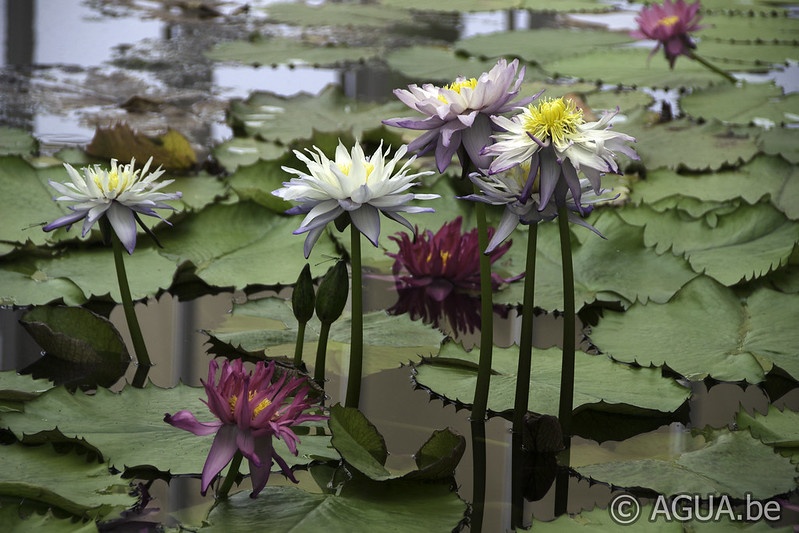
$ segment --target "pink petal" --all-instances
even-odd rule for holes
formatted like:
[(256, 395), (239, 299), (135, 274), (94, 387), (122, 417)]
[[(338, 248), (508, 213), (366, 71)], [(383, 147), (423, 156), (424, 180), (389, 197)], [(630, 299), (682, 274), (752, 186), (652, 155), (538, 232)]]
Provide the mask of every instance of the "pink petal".
[(203, 469), (202, 474), (201, 492), (204, 496), (210, 484), (213, 480), (232, 459), (237, 450), (236, 439), (238, 431), (235, 425), (223, 425), (218, 431), (210, 450)]
[(173, 415), (165, 414), (164, 421), (174, 427), (188, 431), (196, 435), (201, 436), (209, 435), (217, 432), (222, 424), (220, 421), (208, 422), (199, 422), (192, 413), (186, 410), (181, 410)]

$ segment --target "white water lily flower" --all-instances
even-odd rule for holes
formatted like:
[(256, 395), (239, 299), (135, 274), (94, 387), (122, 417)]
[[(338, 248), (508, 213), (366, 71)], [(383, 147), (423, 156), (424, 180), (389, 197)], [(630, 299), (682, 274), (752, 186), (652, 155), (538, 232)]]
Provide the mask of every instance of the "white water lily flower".
[(299, 205), (288, 210), (287, 214), (307, 214), (295, 234), (308, 233), (304, 245), (304, 255), (308, 258), (312, 248), (328, 223), (346, 213), (354, 226), (377, 247), (380, 228), (379, 212), (413, 230), (413, 226), (399, 212), (412, 213), (433, 212), (433, 209), (407, 205), (411, 200), (428, 200), (438, 198), (438, 194), (413, 194), (408, 191), (419, 177), (434, 174), (430, 171), (408, 173), (415, 156), (406, 161), (399, 170), (395, 172), (395, 167), (407, 152), (407, 146), (402, 145), (389, 160), (390, 148), (383, 152), (382, 143), (371, 157), (366, 157), (360, 144), (356, 142), (350, 153), (339, 141), (334, 160), (330, 160), (318, 147), (313, 146), (317, 153), (307, 150), (312, 159), (295, 150), (296, 157), (307, 165), (308, 173), (289, 167), (281, 167), (284, 171), (297, 176), (284, 183), (284, 187), (271, 193), (285, 200), (299, 202)]
[(102, 216), (106, 216), (116, 234), (128, 252), (132, 254), (136, 244), (137, 222), (136, 212), (164, 220), (154, 209), (176, 209), (162, 202), (169, 200), (177, 200), (183, 195), (179, 192), (171, 193), (158, 192), (164, 187), (170, 184), (175, 180), (156, 181), (164, 172), (160, 167), (152, 173), (147, 173), (152, 162), (152, 156), (141, 169), (135, 170), (135, 158), (128, 164), (118, 165), (116, 159), (111, 159), (111, 169), (107, 170), (98, 165), (83, 168), (83, 175), (69, 164), (64, 164), (72, 182), (60, 183), (50, 180), (50, 185), (62, 196), (54, 197), (54, 201), (76, 202), (68, 207), (73, 212), (44, 226), (43, 231), (50, 231), (60, 227), (69, 227), (76, 221), (83, 219), (82, 237), (86, 235), (94, 225)]
[[(548, 204), (562, 176), (578, 207), (582, 206), (580, 199), (582, 190), (577, 172), (581, 172), (589, 181), (595, 192), (599, 194), (601, 176), (605, 173), (620, 173), (616, 159), (616, 151), (638, 160), (637, 153), (625, 143), (636, 141), (633, 137), (610, 129), (610, 122), (617, 112), (606, 114), (597, 122), (585, 122), (581, 111), (570, 98), (548, 99), (523, 107), (521, 112), (511, 118), (492, 116), (494, 123), (506, 131), (493, 136), (496, 142), (483, 150), (486, 154), (496, 156), (489, 168), (489, 175), (500, 173), (524, 162), (530, 162), (530, 167), (527, 186), (531, 188), (537, 175), (540, 194), (539, 210), (543, 210)], [(556, 197), (556, 203), (563, 198)]]

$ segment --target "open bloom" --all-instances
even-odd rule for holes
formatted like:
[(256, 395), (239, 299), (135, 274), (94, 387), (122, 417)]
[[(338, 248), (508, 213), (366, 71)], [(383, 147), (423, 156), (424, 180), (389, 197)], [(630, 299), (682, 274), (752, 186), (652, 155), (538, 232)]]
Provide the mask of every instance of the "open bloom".
[(254, 498), (265, 486), (269, 478), (273, 460), (279, 465), (284, 475), (296, 483), (297, 481), (285, 460), (274, 451), (272, 438), (276, 437), (284, 441), (291, 452), (296, 456), (299, 439), (291, 428), (301, 422), (326, 419), (326, 416), (305, 413), (315, 403), (308, 395), (310, 387), (306, 379), (301, 377), (290, 377), (285, 373), (276, 379), (275, 363), (258, 362), (253, 372), (246, 372), (240, 359), (223, 362), (218, 382), (215, 377), (219, 368), (215, 360), (210, 361), (208, 380), (203, 383), (208, 399), (204, 401), (217, 420), (210, 422), (199, 422), (191, 412), (182, 410), (172, 415), (166, 414), (164, 421), (176, 427), (201, 436), (216, 434), (202, 472), (201, 490), (204, 495), (213, 479), (232, 460), (237, 450), (248, 459)]
[(395, 89), (394, 94), (409, 107), (425, 115), (424, 119), (400, 118), (384, 120), (383, 124), (404, 128), (427, 131), (409, 144), (408, 149), (422, 154), (434, 150), (438, 171), (443, 173), (462, 144), (471, 160), (479, 168), (486, 168), (490, 161), (481, 152), (482, 148), (491, 142), (492, 125), (489, 116), (504, 113), (527, 102), (510, 103), (518, 94), (525, 72), (524, 67), (518, 69), (518, 59), (509, 64), (502, 58), (492, 69), (476, 78), (458, 78), (451, 84), (441, 87), (426, 83), (420, 87), (413, 84), (406, 89)]
[[(386, 254), (396, 260), (392, 268), (398, 288), (411, 287), (424, 287), (428, 297), (440, 302), (447, 298), (453, 290), (479, 291), (480, 287), (479, 259), (480, 255), (477, 229), (461, 234), (462, 217), (456, 219), (443, 225), (435, 234), (429, 230), (418, 234), (412, 241), (406, 232), (388, 238), (398, 243), (399, 252)], [(495, 291), (501, 284), (514, 281), (520, 277), (505, 279), (496, 273), (492, 273), (492, 286)], [(507, 252), (512, 243), (509, 242), (497, 249), (491, 257), (492, 264)], [(489, 239), (494, 233), (493, 227), (488, 229)]]
[(643, 8), (636, 18), (638, 29), (631, 32), (630, 35), (635, 38), (657, 40), (657, 45), (651, 52), (650, 57), (663, 47), (667, 59), (672, 69), (678, 56), (683, 55), (690, 57), (696, 45), (688, 34), (703, 28), (699, 23), (701, 16), (698, 12), (701, 6), (699, 1), (689, 5), (682, 0), (673, 1), (669, 0), (664, 0), (663, 4), (654, 4)]
[[(506, 132), (493, 135), (497, 142), (483, 150), (487, 154), (496, 156), (490, 165), (488, 175), (504, 172), (523, 163), (530, 166), (522, 197), (526, 198), (534, 186), (540, 193), (537, 210), (544, 211), (555, 194), (556, 205), (563, 205), (566, 199), (566, 190), (570, 191), (577, 209), (584, 214), (581, 200), (582, 190), (578, 170), (586, 177), (597, 194), (601, 191), (601, 176), (605, 173), (619, 173), (616, 151), (638, 160), (637, 153), (625, 143), (636, 141), (633, 137), (610, 129), (610, 122), (616, 113), (605, 114), (598, 122), (584, 122), (582, 109), (577, 108), (573, 100), (562, 98), (552, 99), (547, 98), (524, 107), (521, 112), (511, 118), (496, 116), (491, 119)], [(566, 188), (555, 187), (562, 181), (566, 183)]]
[(163, 201), (181, 198), (181, 192), (169, 193), (158, 192), (164, 187), (170, 184), (175, 180), (156, 181), (164, 172), (160, 167), (152, 173), (147, 173), (153, 158), (150, 158), (142, 169), (135, 169), (135, 159), (131, 159), (130, 164), (118, 165), (116, 160), (112, 158), (110, 171), (97, 166), (84, 168), (82, 175), (68, 163), (64, 165), (71, 179), (70, 183), (60, 183), (50, 180), (50, 185), (62, 196), (54, 197), (56, 201), (74, 202), (69, 208), (72, 212), (44, 226), (43, 231), (50, 231), (63, 226), (70, 227), (74, 222), (84, 219), (82, 233), (84, 237), (102, 216), (106, 216), (116, 234), (128, 252), (132, 254), (136, 244), (136, 225), (138, 213), (163, 219), (154, 209), (175, 209)]
[(340, 142), (337, 148), (334, 161), (329, 160), (320, 149), (314, 146), (317, 153), (309, 152), (311, 160), (299, 151), (294, 151), (297, 158), (307, 165), (308, 173), (289, 167), (282, 167), (284, 171), (298, 176), (283, 184), (283, 188), (273, 191), (273, 195), (301, 204), (285, 212), (289, 214), (307, 214), (295, 234), (308, 233), (303, 247), (306, 259), (327, 224), (346, 212), (353, 225), (377, 247), (380, 228), (379, 212), (413, 230), (412, 226), (400, 213), (432, 212), (434, 209), (406, 205), (413, 200), (426, 200), (438, 198), (437, 194), (415, 194), (408, 192), (418, 177), (433, 174), (429, 171), (408, 173), (415, 156), (406, 161), (398, 171), (394, 169), (407, 152), (407, 147), (403, 144), (389, 160), (389, 150), (383, 151), (382, 144), (371, 157), (366, 157), (360, 145), (356, 142), (350, 153)]
[[(528, 187), (529, 161), (498, 174), (484, 176), (474, 173), (469, 177), (481, 193), (467, 196), (462, 199), (482, 202), (491, 205), (506, 206), (496, 232), (492, 235), (485, 253), (492, 253), (507, 238), (520, 223), (527, 225), (554, 219), (558, 214), (558, 208), (550, 202), (542, 208), (539, 191)], [(601, 236), (597, 230), (578, 216), (576, 212), (585, 215), (593, 209), (593, 204), (605, 200), (592, 191), (588, 179), (580, 179), (581, 196), (579, 205), (563, 180), (556, 184), (557, 196), (562, 195), (567, 209), (569, 221), (588, 228)]]

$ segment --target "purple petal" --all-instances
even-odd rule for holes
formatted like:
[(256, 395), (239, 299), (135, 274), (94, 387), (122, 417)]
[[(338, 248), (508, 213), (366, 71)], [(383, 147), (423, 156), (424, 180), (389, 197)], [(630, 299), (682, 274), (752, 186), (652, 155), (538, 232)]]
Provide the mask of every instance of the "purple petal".
[(491, 161), (491, 157), (482, 155), (482, 151), (487, 145), (491, 144), (491, 135), (492, 131), (490, 119), (486, 115), (480, 114), (471, 127), (463, 133), (462, 142), (472, 162), (477, 169), (487, 169), (490, 165)]
[(378, 246), (378, 239), (380, 230), (379, 211), (374, 207), (366, 203), (359, 209), (349, 212), (351, 220), (357, 229), (376, 247)]
[(251, 497), (255, 498), (263, 489), (267, 483), (270, 476), (273, 456), (273, 450), (272, 437), (256, 438), (255, 445), (255, 451), (260, 461), (260, 465), (256, 465), (251, 459), (249, 462), (250, 473), (253, 490)]
[(238, 431), (236, 426), (232, 425), (223, 425), (218, 431), (214, 440), (205, 463), (202, 474), (201, 492), (204, 496), (213, 480), (232, 459), (237, 450), (236, 443), (236, 439)]
[(217, 432), (222, 424), (220, 421), (207, 422), (199, 422), (192, 413), (186, 410), (182, 410), (172, 415), (166, 413), (163, 421), (177, 428), (185, 430), (199, 436), (209, 435)]
[(76, 211), (72, 213), (59, 218), (43, 227), (43, 231), (48, 232), (60, 227), (66, 226), (68, 228), (75, 222), (85, 217), (87, 213), (84, 209), (80, 211)]

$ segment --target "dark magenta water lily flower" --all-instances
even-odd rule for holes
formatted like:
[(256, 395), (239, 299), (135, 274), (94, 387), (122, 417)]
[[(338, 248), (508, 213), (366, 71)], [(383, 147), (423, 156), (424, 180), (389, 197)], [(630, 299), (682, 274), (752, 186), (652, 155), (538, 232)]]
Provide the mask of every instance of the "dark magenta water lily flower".
[(699, 23), (701, 17), (699, 10), (701, 6), (699, 1), (689, 5), (683, 0), (672, 1), (664, 0), (663, 4), (654, 4), (643, 8), (636, 18), (638, 29), (631, 32), (631, 36), (638, 39), (649, 39), (657, 41), (656, 47), (652, 50), (650, 57), (663, 47), (667, 59), (671, 68), (674, 68), (675, 60), (681, 55), (688, 57), (693, 57), (693, 49), (697, 46), (688, 34), (703, 28)]
[(286, 461), (276, 453), (273, 447), (273, 437), (283, 440), (291, 452), (296, 456), (299, 439), (291, 427), (303, 422), (327, 419), (326, 415), (306, 413), (317, 401), (309, 396), (311, 388), (306, 378), (284, 373), (277, 377), (275, 362), (258, 362), (253, 372), (246, 372), (241, 359), (223, 362), (218, 381), (216, 377), (219, 366), (215, 360), (210, 361), (208, 379), (203, 383), (208, 399), (204, 402), (218, 419), (210, 422), (199, 422), (190, 411), (182, 410), (172, 415), (166, 414), (163, 420), (173, 426), (201, 436), (216, 434), (202, 472), (201, 490), (204, 495), (213, 480), (232, 459), (238, 450), (248, 460), (253, 490), (252, 497), (256, 497), (265, 486), (269, 478), (273, 461), (277, 463), (286, 477), (296, 483), (296, 479)]
[[(412, 241), (407, 232), (388, 237), (399, 245), (398, 253), (386, 253), (396, 261), (392, 268), (398, 287), (424, 287), (428, 296), (434, 300), (440, 302), (447, 298), (453, 290), (478, 291), (480, 287), (480, 276), (479, 261), (480, 251), (476, 229), (462, 234), (462, 218), (458, 217), (452, 221), (445, 223), (435, 234), (428, 229), (422, 233), (416, 230), (416, 236)], [(505, 254), (511, 246), (512, 240), (495, 248), (490, 258), (492, 264)], [(500, 285), (520, 279), (521, 275), (506, 279), (496, 273), (492, 273), (492, 286), (495, 291)], [(494, 229), (488, 228), (489, 239), (494, 235)]]

